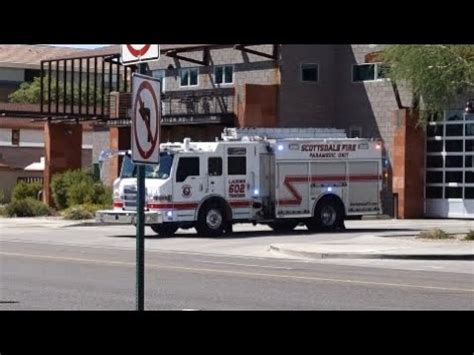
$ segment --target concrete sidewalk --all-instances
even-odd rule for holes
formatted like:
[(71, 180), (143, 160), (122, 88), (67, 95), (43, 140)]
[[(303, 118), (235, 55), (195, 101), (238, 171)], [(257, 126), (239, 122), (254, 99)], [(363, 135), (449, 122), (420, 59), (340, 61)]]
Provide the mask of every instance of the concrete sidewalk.
[(340, 258), (349, 259), (400, 259), (423, 260), (474, 260), (474, 241), (452, 240), (422, 240), (411, 237), (395, 237), (367, 235), (350, 239), (327, 242), (317, 242), (313, 243), (309, 242), (291, 243), (273, 244), (269, 247), (271, 251), (291, 256), (315, 259)]

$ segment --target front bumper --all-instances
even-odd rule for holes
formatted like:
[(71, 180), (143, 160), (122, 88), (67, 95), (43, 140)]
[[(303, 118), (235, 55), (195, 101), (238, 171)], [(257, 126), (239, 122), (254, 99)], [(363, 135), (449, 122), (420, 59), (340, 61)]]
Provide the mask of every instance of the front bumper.
[[(100, 210), (96, 212), (96, 220), (98, 223), (117, 224), (136, 224), (137, 220), (137, 215), (136, 211), (128, 211), (106, 210)], [(163, 223), (163, 217), (162, 213), (145, 211), (144, 214), (145, 225), (158, 224)]]

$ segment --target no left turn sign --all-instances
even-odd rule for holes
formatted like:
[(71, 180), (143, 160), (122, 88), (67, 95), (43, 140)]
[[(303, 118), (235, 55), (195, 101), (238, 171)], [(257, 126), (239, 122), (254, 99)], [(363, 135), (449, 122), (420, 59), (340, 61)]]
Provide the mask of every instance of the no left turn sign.
[(157, 60), (159, 59), (160, 55), (159, 45), (143, 44), (128, 44), (126, 45), (121, 45), (121, 52), (122, 64), (127, 65), (150, 61)]
[(160, 127), (161, 117), (160, 104), (161, 94), (161, 85), (160, 80), (139, 74), (134, 74), (132, 83), (133, 87), (132, 104), (132, 159), (135, 163), (150, 164), (159, 164)]

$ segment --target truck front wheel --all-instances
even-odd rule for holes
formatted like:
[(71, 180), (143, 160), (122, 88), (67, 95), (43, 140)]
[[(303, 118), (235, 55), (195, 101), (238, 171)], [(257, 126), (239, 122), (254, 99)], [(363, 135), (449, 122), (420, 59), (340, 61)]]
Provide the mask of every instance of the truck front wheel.
[(150, 225), (151, 229), (161, 237), (172, 237), (178, 229), (179, 228), (178, 226), (174, 224), (165, 223), (163, 224), (158, 224)]
[(216, 203), (210, 203), (202, 207), (199, 213), (198, 220), (196, 224), (196, 228), (199, 236), (202, 237), (217, 237), (221, 236), (224, 232), (226, 223), (225, 219), (225, 215), (220, 205)]

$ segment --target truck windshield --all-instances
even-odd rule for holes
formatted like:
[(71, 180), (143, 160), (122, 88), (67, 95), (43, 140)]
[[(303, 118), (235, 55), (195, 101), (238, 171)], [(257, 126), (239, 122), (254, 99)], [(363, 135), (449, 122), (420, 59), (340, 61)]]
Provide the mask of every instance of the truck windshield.
[[(159, 165), (145, 165), (145, 178), (165, 179), (169, 178), (171, 170), (174, 155), (166, 153), (160, 153), (160, 161)], [(121, 174), (121, 178), (132, 178), (137, 176), (137, 167), (132, 161), (130, 157), (126, 155), (123, 159)]]

